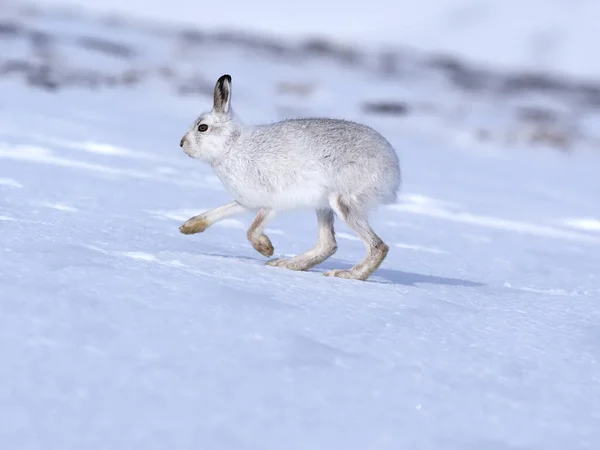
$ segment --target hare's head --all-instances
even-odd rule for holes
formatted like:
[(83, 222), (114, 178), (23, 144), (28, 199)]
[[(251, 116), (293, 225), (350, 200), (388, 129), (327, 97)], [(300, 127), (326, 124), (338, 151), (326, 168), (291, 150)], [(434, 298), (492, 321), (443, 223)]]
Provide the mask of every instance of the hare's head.
[(214, 91), (214, 100), (213, 109), (204, 113), (196, 120), (192, 126), (180, 141), (180, 145), (186, 154), (193, 158), (209, 162), (215, 161), (220, 155), (226, 151), (238, 134), (230, 104), (231, 100), (231, 75), (223, 75), (217, 80)]

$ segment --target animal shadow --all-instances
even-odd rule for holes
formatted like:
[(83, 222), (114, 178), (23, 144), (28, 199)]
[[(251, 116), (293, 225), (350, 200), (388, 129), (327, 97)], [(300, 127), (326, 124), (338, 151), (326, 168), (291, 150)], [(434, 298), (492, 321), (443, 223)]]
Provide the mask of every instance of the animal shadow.
[[(471, 287), (480, 287), (486, 285), (478, 282), (462, 279), (436, 276), (385, 268), (380, 268), (366, 282), (385, 284), (398, 284), (408, 286), (416, 286), (419, 284), (430, 284), (450, 286)], [(323, 271), (335, 269), (349, 269), (353, 266), (350, 263), (333, 259), (324, 262), (318, 266), (318, 271)], [(377, 280), (377, 278), (383, 279), (384, 281)]]
[[(485, 284), (478, 282), (456, 278), (442, 277), (433, 275), (429, 275), (384, 268), (379, 268), (366, 282), (382, 284), (398, 284), (408, 286), (416, 286), (420, 284), (429, 284), (466, 287), (478, 287), (485, 286)], [(307, 272), (312, 273), (321, 273), (328, 270), (337, 269), (350, 269), (353, 265), (347, 262), (333, 259), (324, 262)], [(205, 256), (238, 260), (243, 261), (262, 266), (266, 261), (257, 257), (252, 257), (240, 255), (238, 256), (223, 254), (216, 254), (206, 253)], [(382, 279), (383, 281), (377, 279)]]

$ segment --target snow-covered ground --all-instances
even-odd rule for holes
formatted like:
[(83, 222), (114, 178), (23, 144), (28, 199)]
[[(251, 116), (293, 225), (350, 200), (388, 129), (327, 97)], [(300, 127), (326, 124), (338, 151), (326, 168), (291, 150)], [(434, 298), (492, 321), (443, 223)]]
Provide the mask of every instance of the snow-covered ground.
[[(292, 450), (501, 449), (596, 449), (600, 437), (600, 152), (579, 146), (569, 153), (471, 140), (452, 125), (418, 112), (399, 117), (370, 115), (358, 106), (367, 98), (405, 98), (417, 102), (433, 95), (439, 104), (453, 105), (458, 95), (443, 83), (426, 79), (408, 85), (319, 58), (298, 64), (224, 45), (213, 53), (193, 55), (187, 62), (212, 83), (225, 71), (233, 75), (233, 102), (237, 112), (249, 123), (275, 120), (287, 114), (329, 114), (363, 121), (379, 129), (398, 149), (404, 177), (401, 203), (375, 211), (372, 225), (392, 248), (386, 261), (368, 282), (324, 278), (323, 270), (349, 267), (364, 255), (364, 247), (344, 225), (337, 221), (339, 250), (330, 260), (305, 274), (269, 267), (244, 238), (251, 215), (227, 220), (196, 236), (183, 236), (177, 229), (184, 219), (231, 200), (208, 168), (186, 156), (177, 144), (195, 116), (210, 105), (211, 95), (181, 96), (152, 78), (126, 88), (44, 90), (31, 87), (20, 77), (0, 77), (0, 441), (6, 449), (288, 449)], [(316, 241), (316, 219), (310, 211), (277, 216), (266, 231), (275, 245), (275, 257), (304, 252)], [(118, 60), (69, 48), (61, 64), (104, 69), (118, 67)], [(113, 37), (145, 46), (156, 61), (168, 52), (159, 39), (151, 42), (135, 31), (120, 30)], [(299, 82), (314, 81), (314, 91), (300, 95), (278, 89), (281, 82)], [(503, 122), (507, 110), (483, 105), (478, 110), (488, 123)], [(48, 31), (70, 34), (70, 27), (39, 17), (31, 20)], [(26, 53), (20, 40), (1, 40), (2, 48), (15, 57)], [(101, 26), (86, 22), (72, 27), (94, 35)]]

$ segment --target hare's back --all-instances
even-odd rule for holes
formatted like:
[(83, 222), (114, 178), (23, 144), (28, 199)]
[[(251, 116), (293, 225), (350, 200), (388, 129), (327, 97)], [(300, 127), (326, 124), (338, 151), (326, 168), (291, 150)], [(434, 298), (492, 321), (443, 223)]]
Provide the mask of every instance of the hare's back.
[(273, 140), (273, 144), (284, 141), (285, 151), (298, 154), (301, 158), (311, 157), (316, 159), (340, 163), (349, 162), (363, 162), (388, 163), (395, 158), (395, 151), (386, 139), (371, 127), (347, 120), (327, 118), (305, 118), (301, 119), (292, 119), (274, 124), (269, 127), (268, 133)]
[(351, 194), (386, 202), (395, 202), (400, 182), (400, 173), (399, 160), (395, 150), (389, 142), (379, 133), (372, 128), (362, 124), (338, 119), (300, 119), (295, 123), (291, 123), (291, 127), (300, 125), (306, 132), (304, 151), (308, 153), (308, 160), (319, 161), (325, 171), (334, 191), (341, 193)]
[(396, 153), (389, 143), (376, 131), (364, 125), (337, 119), (309, 119), (290, 120), (254, 128), (252, 133), (242, 137), (238, 142), (236, 150), (230, 153), (239, 166), (229, 168), (223, 175), (235, 190), (247, 196), (250, 191), (257, 197), (255, 203), (267, 200), (278, 207), (298, 202), (313, 206), (317, 204), (326, 206), (330, 193), (347, 193), (375, 199), (393, 197), (399, 182), (399, 168)]

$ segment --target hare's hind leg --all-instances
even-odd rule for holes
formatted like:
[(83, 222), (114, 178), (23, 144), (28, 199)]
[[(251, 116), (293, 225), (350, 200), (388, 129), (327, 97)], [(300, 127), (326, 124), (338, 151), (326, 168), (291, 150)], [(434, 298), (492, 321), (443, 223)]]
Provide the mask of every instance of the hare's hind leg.
[(236, 201), (234, 201), (205, 212), (197, 216), (195, 216), (187, 220), (179, 229), (182, 234), (193, 234), (205, 231), (209, 227), (213, 224), (227, 217), (247, 211), (243, 206)]
[(302, 254), (289, 259), (276, 259), (268, 261), (267, 264), (271, 266), (284, 268), (299, 271), (305, 271), (324, 261), (335, 253), (337, 248), (334, 231), (334, 217), (333, 210), (329, 208), (317, 209), (318, 231), (318, 240), (314, 248)]
[(272, 256), (274, 252), (274, 248), (269, 238), (264, 234), (263, 230), (266, 222), (274, 217), (275, 211), (269, 208), (261, 208), (257, 214), (257, 215), (247, 231), (247, 238), (256, 250), (263, 255), (268, 257)]
[(376, 271), (387, 255), (389, 248), (373, 230), (368, 223), (367, 214), (361, 206), (340, 196), (333, 196), (330, 200), (330, 205), (334, 210), (344, 221), (361, 239), (367, 248), (367, 255), (363, 260), (348, 270), (342, 270), (338, 269), (329, 271), (324, 274), (327, 276), (354, 279), (365, 280), (370, 277), (372, 273)]

